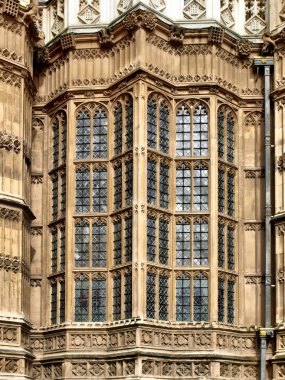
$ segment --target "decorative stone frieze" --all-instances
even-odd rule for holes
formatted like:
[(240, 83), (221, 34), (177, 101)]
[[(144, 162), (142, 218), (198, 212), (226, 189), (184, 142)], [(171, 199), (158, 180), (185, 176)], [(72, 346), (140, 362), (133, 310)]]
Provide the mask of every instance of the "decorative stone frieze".
[(12, 257), (8, 255), (0, 254), (0, 270), (3, 269), (7, 272), (10, 271), (11, 271), (14, 273), (18, 273), (20, 270), (21, 269), (20, 262), (19, 258), (16, 256)]
[(247, 275), (245, 276), (246, 282), (246, 284), (261, 284), (265, 283), (265, 278), (264, 276), (256, 275)]
[(253, 168), (251, 169), (246, 169), (244, 170), (245, 174), (245, 178), (251, 179), (260, 178), (264, 178), (265, 176), (265, 169), (261, 168)]
[(234, 26), (235, 22), (233, 10), (233, 0), (221, 0), (221, 19), (224, 25), (230, 28)]
[(152, 31), (155, 29), (156, 25), (156, 18), (153, 13), (145, 11), (139, 10), (134, 12), (127, 14), (123, 21), (124, 26), (126, 30), (131, 31), (137, 28), (141, 27), (146, 29), (147, 30)]
[(5, 149), (9, 151), (13, 150), (15, 153), (19, 153), (21, 149), (21, 142), (18, 138), (18, 137), (12, 134), (9, 134), (5, 131), (0, 131), (0, 149)]
[(18, 56), (14, 51), (10, 52), (8, 49), (4, 48), (0, 48), (0, 55), (15, 62), (20, 62), (21, 64), (22, 60), (22, 56)]
[(200, 1), (194, 0), (189, 0), (185, 2), (184, 1), (183, 13), (184, 17), (188, 19), (200, 19), (204, 17), (206, 13), (206, 4), (205, 0), (198, 0)]
[(31, 178), (31, 183), (34, 184), (42, 184), (43, 182), (43, 175), (32, 175)]
[(245, 57), (249, 56), (250, 53), (252, 48), (252, 42), (246, 39), (240, 39), (237, 44), (237, 50), (240, 56)]
[(5, 219), (7, 219), (13, 221), (20, 221), (20, 212), (16, 210), (10, 209), (4, 207), (0, 207), (0, 218)]
[(281, 224), (276, 225), (277, 230), (277, 234), (280, 236), (285, 234), (285, 224), (283, 223)]
[(265, 229), (265, 225), (264, 222), (245, 222), (244, 225), (244, 230), (247, 231), (261, 231)]
[(32, 226), (31, 229), (31, 235), (35, 236), (42, 235), (43, 233), (43, 227), (39, 226)]
[(0, 67), (0, 80), (5, 83), (12, 85), (16, 87), (21, 88), (22, 84), (22, 80), (20, 76), (14, 74), (4, 70), (3, 71)]
[(31, 279), (30, 282), (31, 287), (41, 287), (41, 284), (42, 280), (40, 279)]
[(19, 23), (10, 19), (9, 19), (2, 14), (0, 14), (0, 27), (2, 27), (6, 30), (11, 31), (21, 36), (22, 34), (22, 24)]

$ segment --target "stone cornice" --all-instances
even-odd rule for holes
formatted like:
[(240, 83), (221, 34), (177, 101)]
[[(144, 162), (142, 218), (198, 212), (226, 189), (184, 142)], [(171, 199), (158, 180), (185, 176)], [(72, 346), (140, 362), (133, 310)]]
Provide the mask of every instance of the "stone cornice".
[(28, 205), (22, 200), (18, 198), (11, 197), (7, 195), (7, 196), (3, 194), (0, 194), (0, 205), (10, 206), (17, 209), (21, 209), (30, 221), (36, 219), (35, 215), (33, 213)]

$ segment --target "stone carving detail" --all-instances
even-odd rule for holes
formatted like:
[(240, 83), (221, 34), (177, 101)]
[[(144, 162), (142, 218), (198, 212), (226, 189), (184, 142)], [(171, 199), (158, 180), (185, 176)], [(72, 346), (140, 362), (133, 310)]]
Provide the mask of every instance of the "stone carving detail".
[(15, 0), (4, 0), (3, 7), (2, 9), (3, 13), (7, 14), (12, 17), (17, 17), (19, 9), (19, 1)]
[(3, 343), (13, 344), (17, 343), (18, 337), (18, 329), (13, 326), (5, 325), (0, 324), (0, 341)]
[(277, 367), (278, 376), (282, 378), (285, 378), (285, 365), (283, 364), (278, 364)]
[(250, 126), (256, 127), (260, 127), (263, 125), (264, 121), (263, 113), (259, 112), (252, 112), (246, 116), (245, 121), (244, 123), (246, 127), (252, 127)]
[(16, 62), (22, 62), (22, 56), (18, 56), (13, 50), (11, 53), (8, 49), (4, 48), (0, 48), (0, 55), (4, 57), (12, 60)]
[(42, 232), (42, 227), (31, 227), (31, 235), (35, 236), (40, 235), (42, 235), (43, 231)]
[(245, 276), (246, 280), (246, 284), (261, 284), (265, 283), (265, 277), (263, 276)]
[(239, 63), (239, 59), (233, 54), (221, 48), (218, 48), (216, 53), (216, 57), (217, 56), (229, 63), (236, 67), (238, 67), (240, 62)]
[(133, 4), (132, 5), (132, 0), (120, 0), (117, 7), (118, 13), (121, 14), (128, 10)]
[(244, 170), (245, 174), (245, 178), (253, 179), (256, 178), (264, 178), (265, 176), (265, 171), (262, 167), (262, 169), (246, 169)]
[(230, 27), (231, 27), (235, 24), (235, 20), (233, 14), (233, 0), (221, 0), (221, 11), (220, 9), (221, 15), (221, 19), (225, 26)]
[(16, 136), (12, 134), (8, 134), (8, 133), (4, 131), (2, 133), (0, 130), (0, 149), (5, 149), (9, 151), (14, 150), (15, 153), (19, 153), (21, 149), (21, 143), (17, 136)]
[(31, 279), (30, 282), (30, 286), (33, 287), (41, 287), (41, 281), (43, 280), (39, 279)]
[(77, 363), (72, 365), (72, 374), (76, 377), (86, 376), (87, 372), (87, 363)]
[(220, 44), (223, 42), (224, 38), (224, 30), (223, 28), (215, 27), (211, 27), (209, 28), (208, 41), (209, 43)]
[(127, 14), (123, 21), (124, 26), (126, 30), (131, 31), (139, 27), (142, 27), (150, 31), (154, 31), (156, 24), (156, 18), (153, 13), (140, 10)]
[(183, 14), (185, 18), (190, 19), (200, 19), (205, 15), (206, 11), (206, 7), (205, 0), (188, 0), (188, 1), (183, 3), (185, 3), (183, 10)]
[[(183, 44), (184, 34), (184, 29), (176, 25), (172, 25), (174, 26), (171, 26), (169, 34), (169, 43), (177, 47), (182, 45)], [(155, 37), (157, 37), (156, 35)]]
[(258, 374), (258, 370), (256, 366), (252, 366), (248, 365), (250, 366), (244, 366), (244, 377), (247, 378), (256, 378), (257, 374)]
[(285, 170), (285, 153), (282, 154), (282, 155), (278, 157), (277, 162), (277, 169), (281, 172)]
[(90, 0), (92, 1), (84, 0), (80, 0), (80, 9), (78, 14), (78, 18), (82, 24), (92, 24), (96, 23), (99, 19), (100, 15), (100, 5), (99, 0)]
[(53, 23), (51, 29), (52, 35), (55, 36), (64, 28), (64, 0), (58, 0), (57, 2), (52, 5), (51, 4), (52, 9)]
[(249, 55), (251, 51), (252, 45), (252, 44), (253, 43), (246, 39), (240, 39), (237, 44), (237, 50), (240, 55), (244, 57), (250, 56)]
[(0, 218), (5, 219), (7, 219), (13, 221), (20, 221), (20, 212), (15, 210), (6, 208), (4, 207), (0, 207)]
[(0, 14), (0, 27), (1, 25), (4, 29), (9, 30), (15, 33), (15, 34), (22, 35), (22, 24), (19, 23), (14, 21), (8, 20), (4, 15)]
[(31, 338), (30, 343), (31, 349), (35, 351), (43, 351), (44, 349), (44, 339), (42, 338)]
[(31, 183), (34, 184), (42, 184), (43, 182), (43, 175), (32, 175), (31, 178)]
[(266, 27), (265, 14), (265, 10), (266, 0), (245, 0), (245, 7), (246, 17), (245, 28), (249, 33), (254, 34), (260, 34), (264, 31)]
[(277, 279), (280, 283), (284, 283), (285, 277), (285, 271), (283, 270), (279, 270), (277, 274)]
[(275, 227), (277, 227), (277, 234), (280, 236), (285, 234), (285, 224), (283, 223), (284, 224), (279, 224)]
[(149, 0), (149, 5), (153, 8), (161, 12), (163, 12), (166, 6), (166, 1), (164, 0)]
[(15, 359), (5, 359), (5, 372), (12, 373), (17, 373), (19, 369), (18, 361), (19, 363), (19, 361)]
[(243, 225), (245, 226), (245, 231), (260, 231), (265, 229), (265, 226), (263, 222), (247, 222)]

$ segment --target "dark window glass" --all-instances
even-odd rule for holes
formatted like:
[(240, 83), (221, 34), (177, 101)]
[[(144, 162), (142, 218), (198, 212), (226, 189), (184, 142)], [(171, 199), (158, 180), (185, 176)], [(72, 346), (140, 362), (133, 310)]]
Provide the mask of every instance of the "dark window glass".
[(222, 213), (224, 212), (225, 191), (225, 174), (223, 170), (219, 169), (218, 172), (218, 211)]
[(207, 156), (208, 154), (208, 116), (206, 110), (200, 105), (195, 109), (193, 117), (193, 155), (196, 156)]
[(121, 264), (121, 248), (122, 250), (121, 241), (121, 228), (122, 230), (121, 220), (117, 220), (119, 221), (114, 222), (114, 264)]
[(159, 136), (160, 151), (164, 153), (168, 153), (169, 149), (169, 112), (168, 108), (166, 104), (162, 104), (161, 103), (159, 116), (160, 116)]
[(198, 276), (200, 277), (194, 278), (194, 295), (193, 299), (194, 311), (194, 321), (207, 321), (208, 319), (208, 279), (203, 277), (202, 275)]
[(147, 275), (147, 292), (146, 299), (147, 297), (146, 304), (146, 310), (147, 318), (151, 318), (153, 319), (155, 318), (156, 290), (156, 279), (155, 274), (149, 273)]
[(234, 322), (234, 308), (235, 290), (235, 284), (234, 282), (229, 280), (228, 282), (227, 295), (227, 301), (228, 305), (227, 314), (227, 321), (228, 323), (233, 324)]
[(93, 187), (92, 191), (93, 201), (93, 211), (96, 212), (106, 212), (107, 210), (107, 170), (103, 168), (98, 168), (93, 171)]
[(58, 217), (58, 178), (57, 175), (54, 179), (53, 177), (52, 188), (52, 214), (53, 220), (56, 220)]
[(191, 137), (190, 124), (190, 114), (188, 110), (188, 109), (183, 106), (178, 110), (176, 117), (176, 155), (179, 156), (190, 156)]
[(176, 224), (176, 265), (179, 266), (185, 266), (190, 265), (190, 254), (191, 250), (190, 231), (190, 224), (182, 221)]
[(234, 119), (232, 116), (228, 115), (227, 120), (227, 160), (230, 162), (234, 162), (234, 143), (235, 145), (234, 136)]
[(78, 114), (77, 118), (76, 137), (76, 158), (89, 158), (90, 156), (90, 123), (90, 115), (85, 111), (80, 111)]
[(121, 277), (120, 275), (114, 278), (113, 299), (113, 318), (114, 320), (118, 320), (121, 319)]
[(65, 114), (63, 114), (62, 119), (62, 140), (61, 153), (61, 157), (62, 163), (65, 163), (66, 161), (66, 153), (67, 135), (67, 123)]
[(60, 284), (60, 309), (59, 311), (60, 323), (63, 323), (65, 320), (65, 281), (61, 281)]
[(132, 317), (132, 274), (130, 273), (126, 274), (125, 273), (124, 296), (124, 309), (125, 319), (128, 319)]
[(227, 230), (227, 244), (228, 262), (228, 269), (229, 269), (233, 270), (235, 265), (235, 258), (234, 239), (234, 229), (230, 227), (228, 227)]
[(75, 226), (75, 266), (78, 267), (88, 267), (89, 265), (89, 225), (86, 224), (85, 225), (83, 221), (81, 222)]
[(115, 166), (114, 175), (114, 208), (117, 209), (121, 208), (122, 206), (122, 166), (121, 164), (116, 167)]
[(60, 245), (60, 270), (64, 270), (65, 268), (65, 228), (64, 226), (61, 230)]
[(51, 267), (52, 273), (55, 273), (57, 270), (57, 238), (58, 234), (57, 233), (57, 229), (56, 229), (52, 232), (51, 247)]
[(167, 264), (168, 262), (168, 249), (169, 233), (169, 223), (166, 221), (160, 218), (159, 223), (159, 262), (162, 264)]
[(208, 210), (208, 169), (204, 167), (201, 163), (200, 165), (195, 167), (194, 170), (194, 197), (193, 201), (194, 205), (193, 206), (195, 211), (203, 211)]
[(147, 116), (147, 141), (148, 147), (156, 149), (156, 112), (157, 106), (155, 101), (150, 99), (149, 101), (148, 99)]
[(61, 176), (61, 207), (60, 205), (61, 211), (61, 215), (63, 216), (65, 215), (66, 207), (66, 175), (64, 172)]
[(169, 196), (169, 170), (167, 165), (161, 164), (160, 165), (160, 180), (159, 184), (160, 198), (160, 207), (167, 208), (168, 208)]
[(190, 210), (191, 208), (191, 169), (187, 167), (183, 164), (180, 168), (177, 168), (176, 173), (176, 209), (177, 211), (181, 211)]
[(56, 324), (57, 322), (57, 284), (56, 282), (51, 284), (51, 324)]
[(159, 319), (162, 320), (167, 320), (168, 318), (168, 277), (166, 276), (159, 276)]
[(190, 279), (188, 278), (183, 274), (182, 276), (176, 279), (176, 320), (179, 321), (190, 321)]
[(127, 262), (132, 260), (132, 217), (127, 217), (125, 220), (125, 258), (126, 262)]
[(218, 156), (219, 158), (223, 158), (224, 156), (224, 119), (224, 113), (222, 112), (218, 112), (218, 116), (217, 120), (218, 124)]
[(218, 266), (221, 268), (223, 268), (225, 264), (225, 238), (224, 225), (220, 223), (218, 225)]
[(89, 212), (90, 208), (90, 174), (89, 170), (86, 170), (82, 171), (77, 171), (76, 174), (76, 186), (75, 193), (76, 191), (75, 208), (76, 212)]
[(130, 160), (125, 163), (125, 202), (128, 207), (129, 204), (130, 206), (132, 202), (133, 184), (133, 162), (134, 161)]
[(92, 227), (92, 266), (95, 267), (106, 267), (107, 247), (107, 229), (106, 225), (102, 224), (93, 224)]
[(80, 278), (76, 279), (75, 284), (75, 321), (78, 322), (87, 322), (88, 320), (88, 301), (89, 283), (88, 279), (85, 279), (82, 275)]
[(92, 321), (95, 322), (102, 322), (106, 320), (106, 282), (105, 278), (100, 275), (97, 278), (92, 280)]
[(59, 122), (57, 117), (54, 121), (53, 126), (53, 166), (54, 168), (58, 166), (59, 156)]
[(114, 124), (115, 122), (114, 129), (114, 146), (115, 154), (118, 154), (122, 152), (122, 108), (121, 104), (119, 104), (116, 109), (114, 114), (115, 118)]
[(147, 162), (147, 202), (150, 204), (155, 204), (156, 202), (156, 161), (154, 160), (148, 159)]
[(126, 105), (126, 131), (125, 135), (126, 141), (126, 145), (127, 149), (131, 148), (133, 144), (133, 102), (132, 97)]
[(156, 247), (156, 219), (152, 217), (148, 216), (147, 219), (147, 260), (150, 261), (155, 261)]
[(219, 278), (218, 281), (218, 321), (220, 322), (224, 322), (225, 314), (225, 305), (224, 307), (225, 299), (225, 288), (224, 279)]
[(203, 221), (199, 221), (194, 223), (194, 232), (193, 253), (193, 264), (196, 265), (207, 265), (208, 263), (208, 223)]
[(228, 181), (227, 185), (228, 195), (227, 193), (228, 201), (228, 214), (229, 216), (233, 216), (234, 214), (234, 196), (235, 198), (234, 189), (234, 174), (228, 173)]
[(94, 121), (93, 136), (93, 158), (102, 158), (107, 157), (108, 152), (107, 151), (107, 126), (108, 128), (107, 117), (105, 111), (101, 109), (99, 109), (95, 112), (93, 123)]

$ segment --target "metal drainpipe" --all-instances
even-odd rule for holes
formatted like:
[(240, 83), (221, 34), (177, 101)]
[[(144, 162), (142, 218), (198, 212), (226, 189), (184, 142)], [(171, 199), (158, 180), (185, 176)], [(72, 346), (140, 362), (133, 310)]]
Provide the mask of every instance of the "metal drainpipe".
[(270, 222), (271, 214), (271, 144), (270, 121), (270, 69), (274, 66), (273, 57), (259, 57), (254, 59), (254, 65), (258, 68), (263, 67), (264, 77), (264, 98), (265, 120), (265, 260), (264, 264), (265, 282), (264, 307), (264, 314), (265, 326), (260, 329), (260, 380), (266, 380), (266, 360), (267, 338), (272, 337), (273, 331), (271, 327), (272, 323), (271, 318), (271, 245), (271, 226)]

